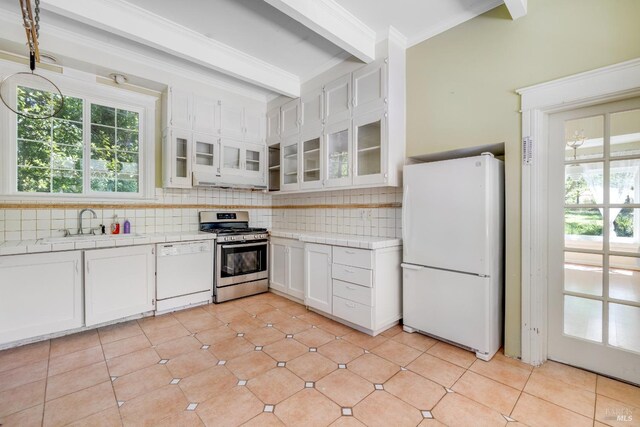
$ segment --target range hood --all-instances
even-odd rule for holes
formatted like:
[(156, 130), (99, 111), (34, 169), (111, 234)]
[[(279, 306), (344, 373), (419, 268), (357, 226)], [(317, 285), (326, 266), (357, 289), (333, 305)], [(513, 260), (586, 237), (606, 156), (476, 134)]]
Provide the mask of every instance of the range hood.
[(192, 177), (192, 183), (194, 187), (210, 187), (225, 188), (238, 189), (261, 190), (266, 190), (268, 186), (241, 182), (243, 178), (237, 179), (240, 177), (233, 177), (238, 181), (234, 182), (230, 182), (224, 179), (224, 177), (218, 174), (213, 173), (193, 172)]

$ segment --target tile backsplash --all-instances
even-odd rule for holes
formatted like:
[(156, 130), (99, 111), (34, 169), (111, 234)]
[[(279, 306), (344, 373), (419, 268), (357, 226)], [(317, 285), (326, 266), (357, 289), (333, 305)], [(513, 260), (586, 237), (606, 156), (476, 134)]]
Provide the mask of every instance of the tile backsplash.
[(131, 233), (193, 232), (198, 229), (198, 211), (212, 209), (243, 209), (249, 211), (250, 226), (307, 231), (326, 232), (370, 236), (401, 237), (401, 207), (402, 190), (394, 188), (380, 188), (345, 190), (311, 193), (273, 195), (255, 191), (235, 190), (211, 188), (183, 189), (158, 189), (154, 200), (122, 202), (80, 202), (67, 199), (63, 201), (51, 198), (34, 200), (5, 200), (0, 197), (0, 204), (10, 204), (12, 208), (0, 209), (0, 240), (29, 240), (64, 235), (62, 230), (67, 229), (73, 234), (77, 233), (79, 210), (83, 207), (90, 207), (96, 212), (97, 218), (93, 219), (90, 213), (85, 213), (83, 218), (84, 232), (88, 233), (90, 228), (104, 224), (108, 230), (116, 214), (121, 226), (126, 218), (131, 222)]
[[(402, 188), (384, 187), (298, 194), (294, 195), (272, 195), (272, 227), (278, 229), (289, 229), (303, 231), (321, 232), (383, 237), (401, 237), (401, 216)], [(391, 207), (373, 207), (381, 204)], [(348, 209), (341, 207), (351, 205)]]
[[(117, 203), (107, 201), (95, 202), (61, 201), (53, 199), (17, 202), (21, 204), (29, 204), (28, 208), (0, 209), (0, 240), (28, 240), (63, 235), (66, 228), (73, 234), (77, 234), (79, 205), (92, 208), (96, 213), (97, 218), (91, 218), (91, 213), (84, 213), (83, 220), (84, 233), (88, 233), (89, 229), (104, 224), (108, 233), (115, 214), (121, 226), (127, 218), (131, 224), (131, 232), (143, 234), (171, 232), (190, 232), (198, 230), (198, 211), (203, 210), (240, 206), (249, 211), (251, 226), (271, 228), (271, 196), (260, 192), (208, 188), (188, 189), (166, 189), (158, 188), (154, 200), (123, 202), (117, 202), (118, 209), (109, 208)], [(34, 208), (33, 203), (45, 205), (56, 204), (55, 208)], [(14, 201), (4, 201), (0, 199), (0, 203), (17, 203)], [(64, 204), (74, 205), (68, 209), (64, 208)]]

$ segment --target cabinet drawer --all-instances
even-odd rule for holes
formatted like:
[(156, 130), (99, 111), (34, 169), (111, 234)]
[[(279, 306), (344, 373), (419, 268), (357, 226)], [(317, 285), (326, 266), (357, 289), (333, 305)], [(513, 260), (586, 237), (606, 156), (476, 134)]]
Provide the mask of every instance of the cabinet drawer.
[(341, 280), (333, 279), (333, 295), (369, 306), (372, 306), (372, 289), (358, 285), (341, 281)]
[(347, 266), (333, 263), (332, 266), (332, 278), (340, 280), (357, 284), (368, 287), (372, 287), (372, 272), (373, 271), (357, 267)]
[(372, 259), (373, 251), (369, 250), (344, 247), (337, 247), (333, 247), (333, 256), (334, 262), (345, 265), (358, 267), (368, 269), (372, 269), (373, 263)]
[(360, 326), (371, 329), (372, 325), (372, 308), (365, 305), (336, 296), (333, 296), (333, 315)]

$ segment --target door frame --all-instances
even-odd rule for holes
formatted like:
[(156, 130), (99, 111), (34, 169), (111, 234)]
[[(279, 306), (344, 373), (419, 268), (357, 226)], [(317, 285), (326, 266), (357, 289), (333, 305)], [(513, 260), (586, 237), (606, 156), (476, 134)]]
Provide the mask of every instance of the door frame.
[(521, 326), (522, 341), (521, 358), (525, 362), (537, 367), (547, 360), (547, 308), (548, 266), (547, 240), (548, 230), (547, 216), (548, 178), (547, 164), (545, 160), (548, 153), (548, 126), (550, 114), (633, 97), (640, 95), (640, 58), (631, 60), (544, 83), (515, 90), (521, 97), (522, 131), (522, 155), (521, 246), (522, 252), (521, 291), (522, 303)]

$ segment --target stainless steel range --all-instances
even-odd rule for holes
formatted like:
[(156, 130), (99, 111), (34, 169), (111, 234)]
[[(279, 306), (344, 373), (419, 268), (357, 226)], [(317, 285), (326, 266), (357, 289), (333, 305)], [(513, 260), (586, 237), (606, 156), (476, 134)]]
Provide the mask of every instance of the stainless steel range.
[(264, 228), (249, 228), (249, 216), (247, 211), (204, 211), (199, 213), (199, 226), (200, 232), (215, 233), (217, 236), (214, 263), (214, 302), (218, 303), (246, 296), (268, 291), (268, 231)]

